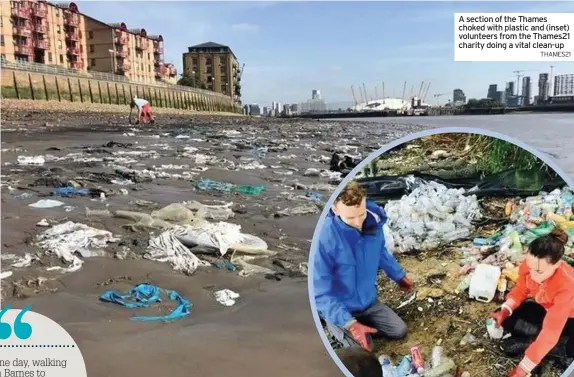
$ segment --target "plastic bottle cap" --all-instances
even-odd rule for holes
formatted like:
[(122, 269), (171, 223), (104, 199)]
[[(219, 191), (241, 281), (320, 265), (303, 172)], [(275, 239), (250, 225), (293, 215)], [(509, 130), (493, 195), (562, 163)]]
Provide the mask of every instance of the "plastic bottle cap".
[(423, 374), (425, 370), (423, 367), (419, 367), (417, 370), (418, 375), (419, 374)]

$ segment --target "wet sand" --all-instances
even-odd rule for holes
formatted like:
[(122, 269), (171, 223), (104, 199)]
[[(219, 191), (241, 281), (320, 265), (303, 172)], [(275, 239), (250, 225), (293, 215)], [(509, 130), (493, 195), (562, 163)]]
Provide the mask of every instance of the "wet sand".
[[(46, 271), (45, 266), (61, 264), (53, 257), (43, 256), (29, 268), (10, 269), (15, 274), (2, 280), (2, 304), (20, 308), (27, 305), (58, 322), (71, 333), (83, 352), (89, 376), (154, 375), (166, 372), (172, 376), (191, 376), (232, 375), (238, 377), (259, 375), (324, 377), (341, 375), (321, 344), (310, 312), (306, 279), (297, 267), (308, 259), (308, 249), (320, 210), (313, 214), (276, 218), (273, 214), (280, 210), (310, 204), (304, 197), (314, 183), (328, 184), (329, 178), (302, 176), (307, 168), (330, 169), (320, 156), (330, 156), (336, 146), (357, 145), (359, 153), (365, 155), (394, 139), (422, 129), (418, 126), (389, 123), (382, 131), (374, 130), (370, 122), (321, 122), (198, 116), (193, 117), (161, 116), (155, 128), (133, 130), (127, 123), (127, 115), (69, 114), (2, 111), (2, 149), (2, 170), (2, 253), (20, 254), (40, 252), (32, 238), (46, 229), (35, 225), (42, 219), (57, 222), (67, 219), (119, 234), (131, 247), (134, 257), (123, 260), (114, 258), (114, 245), (108, 248), (108, 256), (86, 259), (81, 270), (64, 275)], [(86, 217), (85, 210), (132, 208), (135, 200), (153, 201), (160, 208), (171, 203), (192, 199), (208, 205), (216, 200), (235, 202), (235, 217), (226, 221), (242, 225), (243, 232), (261, 237), (278, 256), (255, 263), (274, 270), (277, 274), (240, 277), (237, 272), (201, 266), (191, 277), (174, 271), (169, 264), (141, 259), (150, 232), (131, 233), (122, 228), (126, 220)], [(61, 176), (71, 179), (97, 173), (112, 174), (114, 170), (101, 164), (64, 161), (48, 162), (41, 167), (9, 165), (20, 155), (64, 155), (86, 151), (81, 145), (100, 146), (111, 141), (136, 144), (127, 148), (107, 148), (110, 152), (142, 150), (158, 152), (157, 158), (139, 157), (130, 166), (139, 169), (166, 164), (186, 164), (198, 166), (181, 155), (182, 147), (189, 146), (200, 148), (200, 152), (240, 164), (253, 157), (253, 148), (266, 147), (270, 150), (258, 162), (275, 168), (244, 170), (228, 170), (216, 165), (192, 177), (193, 182), (203, 177), (235, 184), (266, 185), (266, 191), (260, 196), (225, 193), (198, 192), (190, 180), (159, 179), (126, 187), (128, 195), (119, 194), (117, 185), (95, 180), (91, 185), (107, 192), (107, 201), (87, 198), (56, 198), (75, 208), (68, 213), (62, 208), (34, 209), (27, 206), (49, 194), (53, 188), (31, 184), (40, 177)], [(140, 323), (129, 320), (132, 310), (98, 301), (99, 294), (108, 289), (125, 290), (140, 282), (149, 282), (164, 288), (173, 289), (192, 300), (192, 315), (173, 323)], [(224, 307), (214, 300), (212, 292), (223, 287), (241, 293), (241, 299), (233, 307)], [(32, 199), (15, 199), (14, 194), (31, 193)], [(38, 276), (51, 279), (36, 287)], [(175, 139), (175, 134), (189, 134), (190, 139)], [(110, 155), (103, 152), (86, 155), (95, 158)], [(322, 192), (324, 202), (335, 185)], [(291, 175), (277, 174), (273, 171), (292, 171)], [(295, 155), (287, 160), (278, 157), (287, 155)]]

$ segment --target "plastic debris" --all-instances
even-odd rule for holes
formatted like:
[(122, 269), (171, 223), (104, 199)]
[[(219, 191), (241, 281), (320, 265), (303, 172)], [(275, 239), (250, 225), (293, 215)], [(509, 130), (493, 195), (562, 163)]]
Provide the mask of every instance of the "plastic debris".
[(148, 284), (141, 284), (134, 287), (130, 292), (123, 293), (118, 293), (114, 291), (106, 291), (100, 297), (101, 301), (113, 303), (124, 306), (129, 309), (138, 308), (146, 308), (151, 306), (151, 304), (162, 302), (162, 294), (166, 296), (169, 300), (177, 302), (177, 306), (168, 314), (164, 316), (133, 316), (130, 320), (139, 321), (173, 321), (189, 316), (192, 305), (191, 301), (181, 295), (177, 292), (172, 290), (167, 290)]
[(233, 306), (236, 302), (236, 301), (240, 296), (239, 294), (235, 292), (228, 289), (222, 289), (224, 290), (216, 291), (214, 295), (217, 301), (221, 304), (225, 306)]
[(85, 188), (80, 189), (69, 186), (67, 187), (61, 187), (54, 189), (53, 194), (59, 196), (63, 197), (80, 196), (84, 196), (89, 195), (89, 189)]
[(488, 334), (491, 339), (502, 339), (502, 338), (504, 334), (504, 329), (501, 327), (496, 327), (496, 323), (493, 319), (489, 318), (486, 322), (486, 327)]
[(175, 234), (177, 228), (165, 231), (156, 237), (150, 237), (149, 244), (145, 258), (164, 263), (167, 262), (172, 266), (175, 271), (180, 271), (188, 275), (192, 275), (201, 263), (200, 259), (195, 256), (192, 252), (179, 241)]
[(385, 210), (388, 216), (388, 225), (393, 235), (396, 252), (405, 252), (413, 250), (424, 250), (433, 249), (470, 235), (472, 228), (472, 221), (482, 218), (482, 214), (476, 196), (472, 195), (464, 196), (465, 189), (448, 189), (439, 183), (422, 181), (410, 194), (398, 200), (388, 202), (385, 206)]
[(42, 156), (18, 156), (17, 159), (19, 165), (43, 165), (45, 162), (45, 158)]
[(108, 243), (120, 241), (120, 238), (114, 236), (111, 232), (90, 227), (82, 224), (69, 221), (57, 225), (45, 231), (37, 236), (37, 245), (48, 253), (54, 253), (65, 262), (69, 264), (67, 268), (61, 267), (49, 267), (48, 270), (57, 270), (63, 272), (72, 272), (80, 269), (84, 262), (78, 258), (77, 253), (84, 258), (103, 255), (105, 249)]
[(58, 207), (63, 205), (66, 204), (60, 201), (49, 199), (43, 199), (31, 204), (28, 205), (33, 208), (38, 208), (42, 209)]

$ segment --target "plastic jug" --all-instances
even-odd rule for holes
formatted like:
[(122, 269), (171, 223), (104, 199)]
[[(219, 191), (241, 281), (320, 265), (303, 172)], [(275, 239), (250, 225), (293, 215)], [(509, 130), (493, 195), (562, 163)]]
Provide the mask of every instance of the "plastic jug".
[(479, 264), (476, 268), (471, 279), (469, 289), (469, 295), (470, 297), (482, 302), (488, 303), (492, 301), (496, 295), (498, 282), (501, 275), (501, 271), (499, 267), (485, 264)]

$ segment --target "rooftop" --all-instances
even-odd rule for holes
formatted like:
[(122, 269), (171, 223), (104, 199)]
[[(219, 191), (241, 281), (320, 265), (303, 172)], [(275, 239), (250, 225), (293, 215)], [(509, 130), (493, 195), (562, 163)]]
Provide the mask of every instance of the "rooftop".
[(203, 43), (191, 46), (188, 47), (188, 52), (194, 52), (191, 50), (202, 49), (224, 49), (226, 50), (233, 55), (233, 56), (237, 61), (237, 58), (230, 47), (228, 46), (213, 42), (206, 42), (204, 43)]

